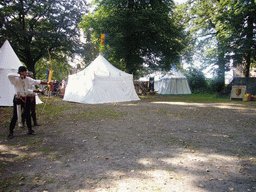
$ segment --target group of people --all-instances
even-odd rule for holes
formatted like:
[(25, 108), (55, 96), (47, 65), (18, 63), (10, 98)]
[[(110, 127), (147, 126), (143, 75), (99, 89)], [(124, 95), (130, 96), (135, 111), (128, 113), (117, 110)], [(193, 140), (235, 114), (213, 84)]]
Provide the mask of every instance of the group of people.
[(28, 130), (28, 135), (34, 135), (36, 134), (32, 128), (31, 117), (32, 117), (34, 123), (34, 127), (38, 125), (36, 118), (36, 114), (35, 110), (36, 104), (35, 94), (34, 93), (36, 92), (35, 85), (51, 85), (52, 83), (45, 82), (40, 80), (37, 80), (33, 79), (33, 74), (32, 72), (28, 72), (26, 67), (24, 66), (20, 66), (18, 70), (18, 74), (8, 74), (8, 77), (12, 85), (14, 85), (15, 91), (15, 93), (13, 101), (13, 115), (10, 124), (9, 129), (9, 133), (8, 138), (11, 139), (15, 136), (13, 135), (15, 126), (18, 119), (17, 105), (21, 105), (22, 113), (22, 121), (24, 125), (26, 120), (26, 122)]
[(56, 80), (52, 80), (51, 82), (51, 86), (49, 87), (48, 92), (49, 96), (63, 96), (65, 89), (65, 80), (60, 81)]

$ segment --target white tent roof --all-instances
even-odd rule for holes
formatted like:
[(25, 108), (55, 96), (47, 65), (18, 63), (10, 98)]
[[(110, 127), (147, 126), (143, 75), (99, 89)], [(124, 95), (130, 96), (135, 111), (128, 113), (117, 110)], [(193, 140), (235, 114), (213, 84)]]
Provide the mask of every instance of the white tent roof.
[(140, 100), (138, 96), (135, 91), (133, 83), (133, 76), (120, 70), (115, 67), (110, 63), (100, 54), (90, 65), (83, 70), (78, 73), (73, 75), (69, 75), (67, 87), (65, 93), (63, 100), (68, 101), (93, 104), (100, 103), (105, 103), (118, 102), (129, 101)]
[(14, 87), (10, 82), (7, 76), (10, 73), (17, 73), (19, 66), (22, 66), (22, 64), (15, 53), (10, 44), (8, 40), (6, 40), (0, 50), (0, 97), (0, 106), (13, 106), (13, 97), (15, 93)]
[(15, 69), (17, 73), (19, 66), (22, 66), (22, 64), (19, 59), (15, 53), (8, 40), (6, 40), (0, 50), (0, 68), (7, 69)]
[(174, 65), (171, 70), (163, 77), (161, 79), (161, 84), (159, 89), (158, 94), (191, 94), (191, 91), (185, 75), (179, 71), (177, 69)]
[[(14, 86), (11, 84), (7, 76), (10, 73), (16, 73), (18, 72), (18, 68), (23, 65), (15, 53), (8, 40), (6, 40), (2, 46), (0, 50), (0, 83), (0, 106), (13, 106), (13, 99), (15, 92)], [(37, 95), (36, 98), (36, 102), (37, 104), (41, 104), (42, 102), (38, 97)]]
[(186, 78), (186, 76), (181, 72), (174, 66), (173, 66), (171, 70), (164, 76), (163, 75), (162, 79), (167, 78), (167, 79), (178, 78)]

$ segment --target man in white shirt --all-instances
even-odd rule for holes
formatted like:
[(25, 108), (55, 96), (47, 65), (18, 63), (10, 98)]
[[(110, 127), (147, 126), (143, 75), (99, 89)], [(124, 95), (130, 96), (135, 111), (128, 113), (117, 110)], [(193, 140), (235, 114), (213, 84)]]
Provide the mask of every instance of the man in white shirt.
[(28, 88), (32, 85), (40, 85), (38, 84), (48, 85), (48, 83), (40, 80), (35, 80), (29, 77), (27, 77), (27, 71), (26, 67), (22, 66), (20, 66), (18, 70), (18, 74), (8, 74), (8, 77), (12, 85), (14, 85), (16, 94), (15, 94), (13, 102), (13, 117), (12, 117), (9, 129), (9, 133), (8, 138), (12, 139), (13, 137), (13, 131), (15, 127), (17, 119), (18, 119), (17, 114), (17, 105), (21, 105), (24, 110), (24, 115), (28, 129), (28, 134), (31, 135), (35, 135), (35, 133), (33, 129), (32, 129), (30, 112), (31, 104), (29, 96), (34, 93)]

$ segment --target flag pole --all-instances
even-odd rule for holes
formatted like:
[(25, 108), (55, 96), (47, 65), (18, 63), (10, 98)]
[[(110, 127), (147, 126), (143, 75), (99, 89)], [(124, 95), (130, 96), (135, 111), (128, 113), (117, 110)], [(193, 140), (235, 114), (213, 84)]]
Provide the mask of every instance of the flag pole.
[[(47, 49), (48, 52), (50, 64), (51, 69), (49, 73), (49, 75), (47, 81), (48, 83), (48, 79), (50, 82), (51, 76), (52, 66), (52, 62), (50, 52), (49, 50), (50, 48)], [(48, 85), (48, 98), (50, 95), (50, 85)]]
[[(47, 82), (51, 79), (52, 71), (52, 62), (50, 53), (49, 48), (47, 50), (49, 58), (50, 65), (51, 69), (50, 72), (48, 69), (48, 73)], [(47, 85), (47, 88), (48, 96), (46, 100), (45, 104), (42, 110), (42, 114), (43, 113), (47, 103), (48, 99), (50, 96), (50, 85)]]

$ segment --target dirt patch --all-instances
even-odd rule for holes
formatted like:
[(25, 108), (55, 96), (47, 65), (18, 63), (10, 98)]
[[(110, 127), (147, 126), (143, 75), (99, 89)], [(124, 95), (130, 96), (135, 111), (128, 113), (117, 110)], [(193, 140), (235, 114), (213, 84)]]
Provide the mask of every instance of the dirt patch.
[(41, 126), (33, 128), (37, 131), (37, 136), (26, 136), (27, 129), (15, 128), (14, 139), (6, 141), (7, 127), (0, 129), (1, 191), (125, 191), (129, 192), (140, 191), (187, 192), (234, 191), (241, 192), (256, 191), (256, 103), (233, 102), (229, 103), (204, 103), (178, 102), (172, 101), (166, 97), (158, 97), (153, 99), (146, 99), (136, 102), (131, 102), (110, 104), (90, 105), (70, 103), (61, 101), (57, 106), (65, 106), (65, 110), (51, 121), (43, 120), (39, 110), (38, 115)]

